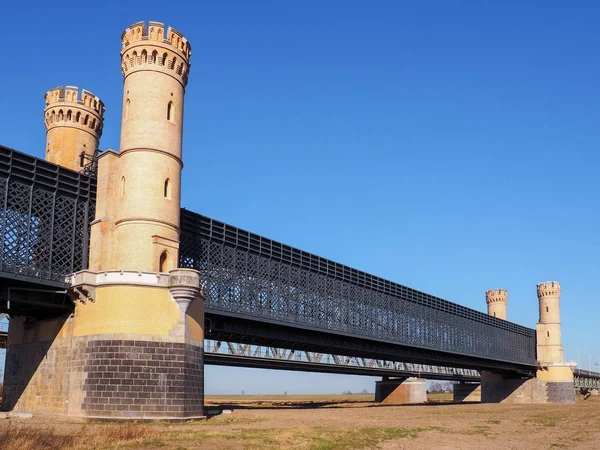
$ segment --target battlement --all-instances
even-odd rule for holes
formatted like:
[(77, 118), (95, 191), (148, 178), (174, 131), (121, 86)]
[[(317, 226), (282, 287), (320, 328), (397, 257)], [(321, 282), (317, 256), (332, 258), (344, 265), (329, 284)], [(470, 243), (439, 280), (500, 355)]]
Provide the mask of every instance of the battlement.
[(96, 112), (100, 119), (103, 119), (105, 107), (103, 102), (91, 92), (84, 89), (81, 90), (81, 96), (79, 96), (79, 91), (78, 87), (72, 86), (68, 86), (64, 87), (60, 86), (50, 90), (45, 94), (46, 108), (57, 106), (56, 104), (60, 104), (71, 103), (84, 106), (91, 109)]
[(69, 126), (85, 130), (96, 134), (98, 139), (102, 135), (104, 112), (105, 108), (103, 103), (99, 98), (89, 91), (82, 89), (80, 93), (78, 88), (73, 86), (60, 86), (48, 91), (45, 95), (45, 103), (44, 120), (47, 129), (69, 125)]
[(544, 282), (537, 285), (537, 292), (538, 298), (549, 297), (556, 297), (560, 296), (560, 283), (555, 281), (551, 281), (547, 282)]
[(139, 41), (153, 41), (171, 45), (182, 54), (185, 58), (189, 60), (191, 53), (191, 45), (183, 35), (174, 28), (168, 27), (166, 33), (165, 39), (165, 28), (164, 23), (149, 21), (147, 28), (144, 21), (133, 24), (123, 32), (121, 37), (122, 41), (122, 52), (126, 51), (127, 47)]
[(507, 301), (507, 290), (505, 289), (494, 289), (486, 291), (486, 302), (487, 304), (494, 303), (506, 303)]
[(166, 39), (164, 23), (150, 21), (148, 26), (143, 22), (139, 22), (126, 29), (122, 35), (122, 49), (121, 53), (122, 63), (122, 73), (124, 77), (134, 72), (146, 70), (164, 73), (179, 79), (183, 86), (187, 85), (190, 65), (191, 47), (186, 38), (178, 31), (170, 27), (166, 30)]

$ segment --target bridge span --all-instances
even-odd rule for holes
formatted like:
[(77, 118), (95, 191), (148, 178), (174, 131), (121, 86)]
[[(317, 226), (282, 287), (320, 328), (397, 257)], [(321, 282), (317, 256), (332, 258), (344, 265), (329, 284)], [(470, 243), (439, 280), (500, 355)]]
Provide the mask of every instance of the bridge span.
[[(45, 94), (46, 161), (0, 146), (0, 312), (9, 314), (4, 402), (9, 409), (94, 418), (137, 418), (190, 419), (204, 415), (204, 361), (225, 364), (382, 375), (376, 389), (378, 400), (424, 399), (425, 382), (405, 379), (426, 367), (431, 377), (463, 377), (472, 389), (475, 370), (480, 374), (482, 401), (573, 402), (573, 366), (563, 360), (558, 281), (537, 284), (540, 318), (535, 330), (506, 320), (507, 290), (496, 289), (486, 292), (487, 314), (405, 286), (181, 208), (181, 187), (184, 96), (189, 77), (191, 44), (179, 31), (158, 22), (138, 22), (125, 29), (120, 39), (124, 102), (120, 150), (98, 151), (103, 125), (105, 103), (88, 91), (70, 86), (51, 89)], [(225, 343), (235, 354), (205, 351), (204, 340)]]

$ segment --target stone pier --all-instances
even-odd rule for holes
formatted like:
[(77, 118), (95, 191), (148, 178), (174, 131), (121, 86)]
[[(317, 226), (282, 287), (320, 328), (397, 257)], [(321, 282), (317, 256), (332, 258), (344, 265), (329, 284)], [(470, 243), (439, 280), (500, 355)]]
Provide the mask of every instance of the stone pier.
[(427, 403), (427, 395), (426, 380), (414, 377), (407, 378), (389, 379), (385, 378), (376, 382), (375, 401), (384, 404), (406, 404)]
[(176, 269), (168, 273), (112, 272), (97, 273), (86, 271), (75, 274), (73, 285), (79, 296), (72, 314), (49, 320), (29, 321), (22, 317), (12, 317), (9, 329), (4, 398), (5, 406), (15, 412), (56, 414), (91, 419), (145, 419), (186, 420), (203, 416), (203, 341), (204, 309), (199, 287), (199, 273), (190, 269)]
[(453, 402), (481, 402), (481, 383), (465, 382), (461, 382), (453, 385)]

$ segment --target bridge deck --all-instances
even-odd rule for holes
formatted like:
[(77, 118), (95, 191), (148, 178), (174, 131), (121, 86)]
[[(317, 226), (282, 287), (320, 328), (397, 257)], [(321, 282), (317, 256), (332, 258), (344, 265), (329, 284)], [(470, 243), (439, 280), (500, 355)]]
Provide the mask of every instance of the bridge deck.
[[(531, 372), (536, 366), (535, 330), (511, 323), (326, 259), (186, 210), (181, 211), (180, 267), (192, 267), (201, 273), (206, 295), (207, 338), (369, 358), (385, 358), (392, 361), (419, 362), (457, 367)], [(90, 223), (94, 216), (96, 186), (93, 178), (0, 146), (0, 260), (0, 312), (4, 312), (11, 306), (13, 313), (44, 315), (50, 310), (71, 307), (64, 294), (65, 276), (87, 267)]]

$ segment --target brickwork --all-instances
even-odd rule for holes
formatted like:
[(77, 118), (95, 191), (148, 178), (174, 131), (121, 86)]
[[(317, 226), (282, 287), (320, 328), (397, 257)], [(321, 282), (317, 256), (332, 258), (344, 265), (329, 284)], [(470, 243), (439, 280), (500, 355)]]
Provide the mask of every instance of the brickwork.
[(575, 398), (574, 383), (570, 382), (546, 382), (547, 390), (547, 398), (548, 402), (559, 403), (571, 403), (575, 402)]
[(202, 346), (170, 342), (135, 341), (115, 340), (100, 340), (87, 343), (85, 370), (87, 374), (84, 390), (86, 394), (82, 409), (86, 416), (113, 417), (186, 417), (202, 416), (203, 394), (203, 350)]
[(4, 403), (7, 408), (19, 412), (48, 413), (83, 417), (122, 418), (187, 418), (203, 416), (203, 349), (201, 343), (189, 343), (130, 340), (100, 340), (84, 337), (18, 344), (9, 346), (7, 353)]

